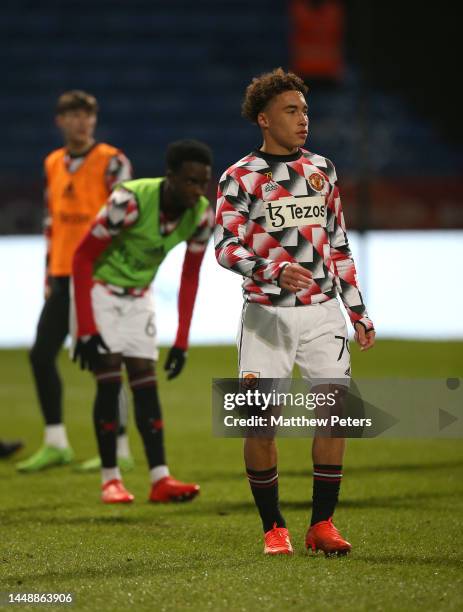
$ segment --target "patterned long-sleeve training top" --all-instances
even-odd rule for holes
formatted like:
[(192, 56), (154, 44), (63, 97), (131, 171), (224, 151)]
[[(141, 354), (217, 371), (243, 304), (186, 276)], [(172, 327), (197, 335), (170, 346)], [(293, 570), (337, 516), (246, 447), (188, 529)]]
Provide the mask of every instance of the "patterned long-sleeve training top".
[[(220, 265), (244, 277), (243, 289), (246, 300), (274, 306), (301, 306), (323, 302), (340, 295), (353, 325), (360, 321), (368, 331), (374, 327), (368, 316), (359, 288), (355, 266), (348, 242), (335, 168), (329, 159), (300, 148), (295, 154), (283, 156), (267, 154), (256, 149), (226, 170), (219, 181), (216, 217), (215, 240), (216, 257)], [(296, 262), (311, 272), (314, 282), (308, 289), (302, 289), (295, 294), (279, 287), (278, 278), (284, 265)]]

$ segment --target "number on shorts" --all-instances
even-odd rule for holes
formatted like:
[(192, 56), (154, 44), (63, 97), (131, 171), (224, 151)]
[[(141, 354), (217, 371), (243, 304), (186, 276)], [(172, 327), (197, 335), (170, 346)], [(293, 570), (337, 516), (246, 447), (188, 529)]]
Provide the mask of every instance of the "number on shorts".
[(155, 333), (154, 314), (151, 314), (148, 319), (145, 329), (145, 333), (150, 337), (154, 337)]
[(339, 355), (337, 361), (340, 361), (343, 355), (345, 349), (350, 353), (348, 338), (341, 336), (337, 336), (336, 334), (335, 338), (341, 341), (341, 347)]

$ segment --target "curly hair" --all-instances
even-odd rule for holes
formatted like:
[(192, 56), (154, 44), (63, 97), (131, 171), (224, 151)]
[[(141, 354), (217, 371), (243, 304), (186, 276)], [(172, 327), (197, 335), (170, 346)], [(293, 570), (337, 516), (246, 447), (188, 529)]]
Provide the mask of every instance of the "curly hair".
[(286, 72), (280, 67), (270, 72), (266, 73), (254, 78), (251, 83), (247, 86), (242, 106), (242, 116), (254, 123), (257, 123), (257, 117), (259, 113), (263, 111), (271, 99), (283, 92), (288, 91), (298, 91), (305, 95), (308, 91), (308, 87), (304, 83), (302, 79), (292, 72)]

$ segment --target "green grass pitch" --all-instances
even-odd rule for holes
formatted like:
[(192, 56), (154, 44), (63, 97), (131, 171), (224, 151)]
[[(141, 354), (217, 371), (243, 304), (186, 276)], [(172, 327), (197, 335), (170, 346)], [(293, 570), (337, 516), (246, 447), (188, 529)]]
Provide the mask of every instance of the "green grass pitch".
[[(168, 457), (172, 473), (180, 479), (199, 481), (203, 491), (192, 504), (155, 506), (147, 503), (149, 484), (140, 441), (131, 419), (130, 436), (137, 466), (124, 480), (137, 499), (131, 507), (104, 507), (99, 501), (99, 474), (78, 475), (67, 466), (36, 475), (18, 475), (13, 462), (35, 450), (41, 441), (42, 429), (25, 351), (0, 351), (0, 436), (6, 438), (22, 437), (28, 447), (13, 460), (0, 462), (0, 592), (74, 593), (73, 610), (211, 610), (215, 611), (262, 610), (385, 610), (462, 610), (463, 602), (462, 513), (463, 509), (463, 445), (461, 440), (357, 440), (348, 442), (340, 504), (336, 514), (336, 524), (353, 545), (353, 554), (344, 558), (329, 558), (304, 552), (303, 541), (310, 509), (311, 485), (310, 440), (279, 440), (281, 501), (295, 549), (294, 557), (264, 558), (260, 525), (243, 472), (241, 440), (213, 438), (211, 434), (210, 401), (210, 378), (235, 376), (236, 350), (232, 347), (192, 347), (185, 372), (176, 381), (166, 382), (162, 373), (159, 377), (166, 429)], [(463, 343), (422, 343), (382, 341), (367, 355), (352, 347), (354, 376), (463, 377)], [(65, 418), (73, 447), (80, 460), (96, 454), (91, 419), (93, 381), (70, 362), (64, 351), (59, 360), (66, 385)]]

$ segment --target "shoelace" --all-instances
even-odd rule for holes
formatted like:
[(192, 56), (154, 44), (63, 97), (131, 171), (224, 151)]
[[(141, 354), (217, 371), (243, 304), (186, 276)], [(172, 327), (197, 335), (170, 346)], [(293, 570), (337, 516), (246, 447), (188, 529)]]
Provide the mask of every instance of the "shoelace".
[(334, 525), (332, 521), (332, 518), (329, 518), (327, 521), (330, 531), (332, 531), (333, 536), (337, 539), (343, 540), (343, 539), (336, 527)]
[(273, 546), (277, 545), (281, 545), (282, 541), (286, 544), (286, 539), (288, 534), (282, 531), (284, 528), (273, 527), (273, 528), (269, 537), (268, 545)]

